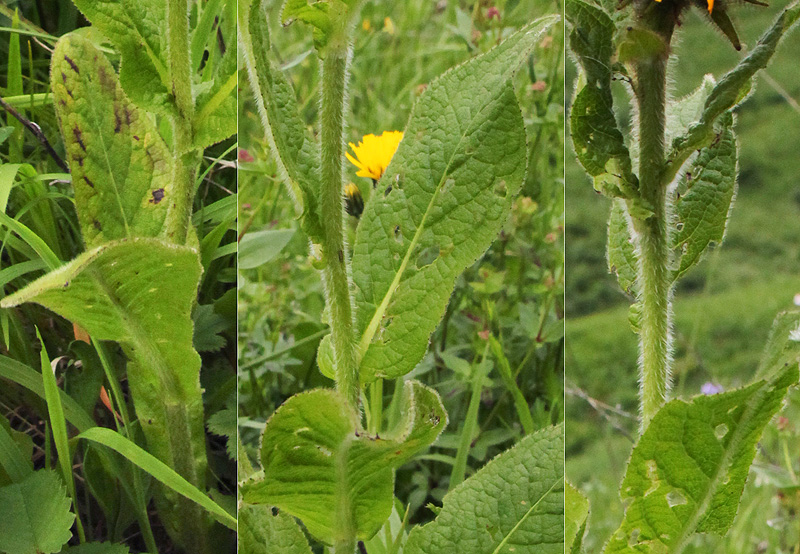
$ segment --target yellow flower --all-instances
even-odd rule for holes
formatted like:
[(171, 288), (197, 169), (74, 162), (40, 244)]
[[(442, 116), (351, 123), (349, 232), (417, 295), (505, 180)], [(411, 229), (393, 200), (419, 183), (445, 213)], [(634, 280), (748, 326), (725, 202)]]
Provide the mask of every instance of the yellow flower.
[(379, 137), (372, 134), (365, 135), (358, 145), (348, 143), (356, 157), (353, 157), (350, 153), (346, 153), (347, 159), (359, 169), (358, 176), (371, 178), (375, 180), (379, 180), (389, 164), (403, 137), (403, 131), (384, 131)]

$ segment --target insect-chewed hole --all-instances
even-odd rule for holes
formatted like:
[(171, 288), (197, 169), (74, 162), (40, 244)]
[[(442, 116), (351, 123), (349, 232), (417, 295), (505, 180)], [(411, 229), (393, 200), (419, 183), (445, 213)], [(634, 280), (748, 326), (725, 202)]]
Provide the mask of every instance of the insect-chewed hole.
[(439, 256), (440, 250), (438, 245), (434, 245), (423, 249), (418, 256), (415, 264), (417, 269), (421, 269), (433, 263)]
[(667, 501), (669, 506), (672, 507), (685, 504), (687, 503), (687, 498), (678, 490), (676, 489), (669, 492), (666, 496)]
[(637, 527), (637, 529), (632, 530), (629, 536), (628, 545), (631, 547), (635, 547), (639, 542), (640, 531)]
[(715, 435), (718, 440), (721, 440), (727, 435), (728, 431), (728, 427), (726, 424), (722, 423), (722, 424), (717, 425), (714, 431)]
[(680, 231), (684, 228), (684, 223), (682, 222), (678, 222), (676, 225), (677, 230)]
[(500, 180), (495, 184), (494, 188), (494, 192), (497, 196), (506, 197), (508, 192), (505, 180)]

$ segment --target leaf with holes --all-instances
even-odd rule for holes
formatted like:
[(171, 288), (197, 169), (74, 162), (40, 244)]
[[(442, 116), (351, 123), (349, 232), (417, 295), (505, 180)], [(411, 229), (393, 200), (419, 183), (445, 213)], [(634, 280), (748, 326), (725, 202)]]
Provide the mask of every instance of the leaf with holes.
[(244, 504), (240, 508), (238, 514), (239, 554), (311, 554), (311, 549), (305, 536), (296, 521), (289, 515), (269, 506)]
[(47, 554), (60, 552), (61, 548), (71, 537), (70, 529), (75, 518), (70, 511), (70, 502), (61, 479), (54, 470), (45, 469), (29, 473), (22, 481), (0, 488), (0, 504), (3, 508), (3, 515), (0, 519), (0, 551), (12, 554)]
[(690, 402), (674, 399), (659, 410), (633, 450), (621, 488), (621, 498), (630, 502), (621, 525), (606, 546), (604, 553), (639, 553), (682, 552), (695, 532), (725, 535), (733, 522), (756, 449), (756, 444), (768, 422), (780, 408), (788, 387), (798, 382), (798, 369), (796, 365), (773, 370), (773, 376), (746, 387), (715, 395), (697, 397)]
[(635, 295), (638, 262), (628, 219), (628, 213), (624, 201), (616, 198), (612, 203), (608, 224), (607, 235), (607, 262), (609, 272), (616, 275), (620, 286), (627, 294)]
[(511, 449), (500, 455), (444, 497), (443, 505), (434, 522), (412, 529), (404, 549), (404, 554), (488, 554), (534, 552), (538, 554), (564, 554), (564, 428), (560, 425), (540, 430), (527, 436)]
[(244, 484), (242, 491), (245, 502), (274, 506), (300, 519), (312, 535), (328, 544), (347, 538), (352, 531), (361, 539), (368, 539), (378, 531), (391, 513), (394, 481), (394, 469), (434, 442), (447, 423), (446, 413), (436, 392), (415, 381), (404, 383), (401, 414), (406, 414), (398, 429), (378, 437), (358, 432), (356, 415), (335, 390), (318, 389), (296, 395), (285, 402), (268, 421), (262, 438), (261, 455), (264, 479)]
[[(200, 358), (193, 348), (191, 311), (201, 272), (197, 251), (188, 247), (167, 244), (156, 239), (136, 238), (106, 243), (87, 252), (2, 300), (0, 307), (7, 308), (27, 302), (36, 302), (78, 324), (97, 340), (113, 340), (122, 344), (130, 360), (127, 374), (136, 412), (151, 452), (201, 490), (205, 489), (206, 458), (203, 407), (199, 380)], [(198, 506), (168, 490), (159, 499), (161, 516), (173, 536), (182, 541), (202, 540), (205, 517)], [(194, 529), (179, 528), (181, 522), (187, 521), (185, 513), (196, 513)]]
[(134, 236), (156, 236), (161, 233), (172, 193), (172, 166), (171, 155), (149, 117), (130, 102), (120, 86), (113, 68), (104, 55), (87, 40), (71, 33), (60, 39), (52, 55), (51, 86), (71, 172), (77, 209), (85, 242), (90, 247), (107, 241)]
[(142, 108), (167, 115), (177, 114), (177, 110), (171, 89), (167, 64), (166, 28), (167, 0), (119, 0), (115, 1), (75, 0), (75, 4), (86, 17), (118, 50), (121, 56), (120, 79), (123, 88), (132, 101)]
[(353, 250), (352, 269), (355, 291), (357, 331), (360, 335), (361, 378), (365, 383), (378, 378), (394, 378), (411, 371), (424, 355), (430, 335), (442, 317), (458, 276), (486, 251), (506, 221), (512, 202), (522, 183), (526, 164), (526, 139), (524, 125), (510, 79), (516, 68), (526, 59), (543, 33), (558, 19), (554, 15), (536, 20), (489, 52), (451, 70), (432, 82), (414, 107), (403, 140), (366, 206), (359, 225)]
[(302, 213), (301, 222), (302, 228), (314, 243), (321, 242), (322, 230), (319, 218), (319, 156), (318, 147), (310, 135), (297, 110), (297, 102), (294, 90), (280, 68), (269, 56), (269, 32), (266, 5), (260, 0), (255, 0), (252, 5), (245, 1), (240, 3), (238, 14), (240, 42), (255, 100), (270, 148), (282, 178), (288, 185)]
[(570, 34), (570, 46), (583, 68), (585, 83), (578, 91), (571, 108), (570, 129), (576, 154), (586, 171), (593, 177), (595, 188), (612, 197), (635, 198), (639, 180), (633, 173), (630, 154), (616, 120), (611, 89), (613, 44), (615, 26), (610, 16), (600, 8), (579, 0), (568, 0), (566, 4), (566, 17), (572, 27)]
[(709, 146), (701, 150), (689, 171), (684, 176), (678, 190), (679, 194), (675, 206), (675, 223), (677, 230), (672, 236), (672, 248), (680, 260), (673, 277), (677, 279), (698, 262), (702, 254), (712, 242), (721, 243), (724, 237), (729, 216), (737, 188), (737, 168), (738, 148), (733, 128), (734, 120), (733, 115), (729, 111), (721, 120), (717, 140)]

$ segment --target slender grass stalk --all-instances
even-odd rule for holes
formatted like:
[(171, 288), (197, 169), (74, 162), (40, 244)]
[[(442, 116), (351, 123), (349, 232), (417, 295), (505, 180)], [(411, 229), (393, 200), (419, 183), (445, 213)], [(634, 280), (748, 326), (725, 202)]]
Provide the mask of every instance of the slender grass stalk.
[[(653, 215), (645, 220), (634, 219), (635, 230), (638, 237), (639, 300), (641, 305), (640, 339), (641, 401), (642, 423), (643, 429), (666, 400), (669, 387), (672, 336), (671, 321), (671, 282), (669, 269), (668, 218), (666, 200), (667, 187), (661, 179), (665, 164), (666, 80), (668, 49), (661, 53), (636, 60), (634, 88), (638, 110), (639, 168), (640, 193), (653, 210)], [(646, 3), (637, 15), (644, 27), (658, 34), (669, 44), (673, 30), (671, 18), (663, 17), (658, 5)]]

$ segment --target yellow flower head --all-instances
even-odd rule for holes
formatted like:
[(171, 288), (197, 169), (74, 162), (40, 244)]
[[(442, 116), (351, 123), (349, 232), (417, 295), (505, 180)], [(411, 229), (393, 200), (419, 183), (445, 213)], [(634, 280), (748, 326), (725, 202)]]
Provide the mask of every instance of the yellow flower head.
[(347, 159), (359, 169), (357, 176), (368, 177), (376, 180), (380, 179), (389, 164), (403, 137), (403, 131), (384, 131), (379, 137), (372, 134), (365, 135), (358, 145), (348, 143), (356, 157), (346, 152)]

